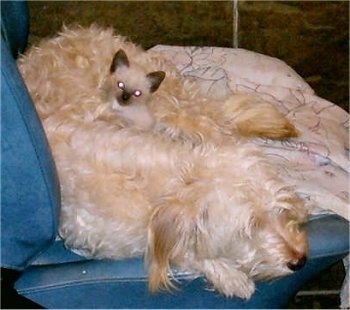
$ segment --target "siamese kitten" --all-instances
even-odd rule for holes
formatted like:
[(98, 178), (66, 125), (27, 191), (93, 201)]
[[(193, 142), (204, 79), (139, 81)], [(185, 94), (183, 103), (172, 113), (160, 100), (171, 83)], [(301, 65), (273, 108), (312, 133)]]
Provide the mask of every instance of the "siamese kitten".
[(144, 69), (136, 64), (130, 64), (126, 54), (121, 48), (114, 56), (110, 68), (110, 74), (107, 86), (107, 92), (108, 100), (112, 103), (112, 107), (121, 118), (126, 125), (134, 125), (142, 129), (147, 129), (152, 127), (155, 121), (148, 109), (146, 103), (152, 93), (158, 89), (165, 77), (165, 72), (161, 71), (146, 73)]

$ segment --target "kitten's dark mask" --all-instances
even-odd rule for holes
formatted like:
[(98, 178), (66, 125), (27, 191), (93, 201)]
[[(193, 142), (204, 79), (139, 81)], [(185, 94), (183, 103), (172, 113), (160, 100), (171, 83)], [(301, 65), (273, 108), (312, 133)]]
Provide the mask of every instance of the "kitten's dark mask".
[[(131, 103), (130, 99), (133, 98), (142, 96), (142, 91), (138, 89), (134, 89), (130, 88), (130, 85), (125, 85), (124, 81), (118, 81), (117, 86), (122, 92), (118, 98), (118, 102), (122, 105), (127, 105)], [(119, 69), (123, 67), (125, 68), (129, 68), (130, 64), (127, 56), (125, 52), (121, 49), (116, 52), (113, 58), (110, 68), (110, 72), (111, 74), (115, 73)], [(166, 74), (162, 71), (156, 71), (146, 74), (146, 78), (149, 82), (150, 87), (148, 92), (152, 93), (156, 91), (159, 87), (164, 79)]]

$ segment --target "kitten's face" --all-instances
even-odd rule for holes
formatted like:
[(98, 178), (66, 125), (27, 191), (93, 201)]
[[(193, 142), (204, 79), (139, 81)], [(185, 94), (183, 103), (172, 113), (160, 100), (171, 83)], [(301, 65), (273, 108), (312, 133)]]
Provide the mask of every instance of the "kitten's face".
[(135, 64), (130, 65), (128, 58), (123, 50), (119, 50), (114, 56), (110, 69), (111, 78), (111, 82), (109, 91), (109, 95), (114, 105), (119, 105), (120, 107), (133, 105), (146, 102), (150, 94), (156, 91), (159, 87), (165, 76), (164, 71), (158, 71), (147, 73), (140, 67)]

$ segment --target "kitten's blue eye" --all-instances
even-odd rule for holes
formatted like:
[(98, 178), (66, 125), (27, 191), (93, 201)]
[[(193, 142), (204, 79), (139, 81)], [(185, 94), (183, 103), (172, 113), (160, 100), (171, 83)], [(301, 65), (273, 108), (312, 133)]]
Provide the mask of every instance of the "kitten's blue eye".
[(119, 88), (123, 90), (125, 89), (125, 84), (122, 82), (120, 81), (117, 83), (118, 87)]
[(135, 90), (133, 94), (136, 98), (137, 97), (141, 96), (142, 92), (139, 90)]

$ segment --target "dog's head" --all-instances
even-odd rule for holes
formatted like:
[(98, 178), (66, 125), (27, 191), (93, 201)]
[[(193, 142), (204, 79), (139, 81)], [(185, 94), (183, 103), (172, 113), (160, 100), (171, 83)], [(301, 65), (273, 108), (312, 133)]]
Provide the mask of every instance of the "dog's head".
[(307, 253), (307, 236), (301, 226), (306, 218), (306, 213), (300, 200), (293, 195), (282, 195), (274, 204), (274, 208), (259, 208), (252, 206), (244, 208), (228, 204), (224, 207), (212, 204), (204, 204), (200, 206), (183, 206), (180, 201), (172, 199), (166, 199), (155, 209), (149, 225), (149, 242), (147, 255), (149, 272), (149, 287), (151, 291), (155, 291), (161, 287), (169, 288), (173, 286), (167, 276), (170, 265), (184, 265), (191, 268), (191, 261), (197, 266), (205, 260), (225, 259), (231, 266), (244, 272), (250, 277), (256, 279), (266, 279), (278, 277), (289, 274), (303, 267), (306, 261)]
[(289, 274), (299, 270), (304, 266), (307, 260), (308, 245), (307, 240), (307, 235), (304, 226), (307, 216), (306, 210), (301, 200), (296, 197), (287, 197), (276, 203), (281, 204), (265, 214), (258, 221), (254, 232), (255, 236), (252, 240), (253, 246), (257, 249), (254, 261), (254, 265), (252, 265), (248, 271), (250, 276), (256, 279), (269, 279)]

